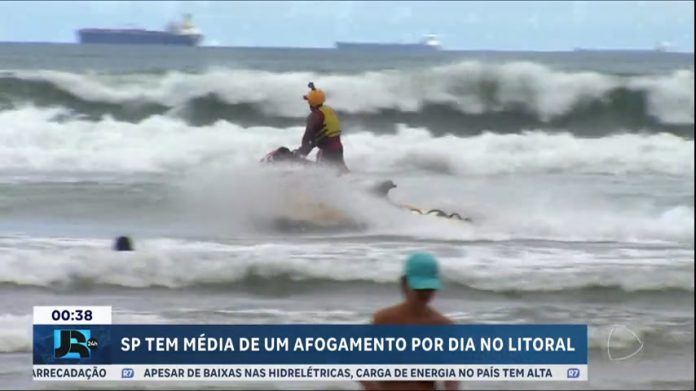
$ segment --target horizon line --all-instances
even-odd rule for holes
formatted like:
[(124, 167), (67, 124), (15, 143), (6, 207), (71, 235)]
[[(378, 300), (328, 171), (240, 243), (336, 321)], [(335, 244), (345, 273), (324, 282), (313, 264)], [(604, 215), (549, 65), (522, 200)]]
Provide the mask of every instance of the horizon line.
[[(550, 52), (580, 52), (584, 51), (603, 52), (649, 52), (669, 54), (694, 54), (694, 50), (688, 51), (684, 51), (676, 49), (658, 50), (653, 47), (634, 48), (630, 47), (579, 47), (560, 49), (524, 49), (502, 48), (448, 48), (442, 47), (433, 53), (443, 52)], [(143, 45), (135, 44), (131, 45), (125, 44), (85, 44), (74, 41), (51, 41), (29, 40), (16, 41), (8, 40), (0, 40), (0, 44), (48, 44), (65, 45), (88, 46), (156, 46), (197, 48), (244, 49), (282, 49), (327, 50), (337, 50), (335, 44), (332, 46), (286, 46), (264, 45), (233, 45), (211, 44), (204, 44), (188, 46), (182, 45)]]

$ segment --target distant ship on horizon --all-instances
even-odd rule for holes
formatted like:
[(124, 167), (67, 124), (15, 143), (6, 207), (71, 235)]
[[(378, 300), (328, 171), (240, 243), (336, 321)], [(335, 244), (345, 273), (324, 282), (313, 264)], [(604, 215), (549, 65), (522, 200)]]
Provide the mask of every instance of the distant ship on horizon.
[(435, 35), (430, 34), (423, 37), (422, 41), (415, 43), (382, 43), (360, 42), (336, 42), (334, 47), (338, 50), (363, 51), (367, 51), (406, 52), (437, 52), (442, 50), (442, 45)]
[(199, 45), (203, 39), (202, 33), (195, 27), (191, 21), (191, 15), (185, 15), (183, 22), (179, 23), (175, 22), (170, 22), (166, 27), (164, 31), (157, 30), (135, 29), (116, 29), (94, 28), (84, 28), (77, 31), (80, 44), (115, 44), (138, 45), (164, 45), (195, 46)]
[(610, 49), (602, 48), (574, 48), (573, 51), (576, 52), (641, 52), (639, 53), (646, 52), (672, 52), (672, 43), (665, 41), (657, 41), (652, 49), (646, 48), (617, 49), (617, 48)]

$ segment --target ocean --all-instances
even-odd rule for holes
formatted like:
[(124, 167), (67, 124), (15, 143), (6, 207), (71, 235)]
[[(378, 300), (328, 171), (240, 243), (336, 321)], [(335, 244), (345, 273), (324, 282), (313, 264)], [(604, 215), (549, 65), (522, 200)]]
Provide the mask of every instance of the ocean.
[[(0, 377), (0, 388), (86, 388), (85, 384), (34, 383), (31, 379), (32, 305), (111, 305), (114, 323), (365, 323), (377, 309), (401, 301), (398, 282), (404, 258), (417, 249), (432, 252), (440, 260), (445, 286), (432, 305), (459, 323), (587, 323), (590, 329), (589, 382), (580, 383), (462, 382), (462, 388), (515, 389), (694, 389), (694, 54), (647, 52), (445, 52), (428, 55), (384, 53), (357, 54), (318, 49), (91, 46), (52, 44), (0, 44)], [(343, 180), (320, 170), (277, 169), (260, 166), (259, 159), (278, 146), (299, 147), (308, 108), (302, 98), (310, 80), (324, 90), (343, 121), (346, 163), (353, 173)], [(361, 224), (341, 230), (289, 229), (271, 222), (297, 196), (332, 206)], [(393, 201), (467, 216), (470, 222), (413, 214), (367, 194), (361, 184), (388, 179), (398, 184), (389, 195)], [(358, 383), (224, 383), (202, 383), (195, 388), (360, 389)], [(121, 234), (133, 237), (135, 252), (112, 252), (113, 239)], [(193, 384), (164, 382), (139, 387), (189, 387)], [(121, 388), (123, 384), (99, 384), (99, 388)]]

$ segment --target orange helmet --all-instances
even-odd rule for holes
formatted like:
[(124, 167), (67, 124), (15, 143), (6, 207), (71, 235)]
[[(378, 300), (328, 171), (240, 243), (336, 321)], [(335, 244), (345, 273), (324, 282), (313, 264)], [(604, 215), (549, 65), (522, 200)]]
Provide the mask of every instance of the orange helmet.
[(309, 93), (302, 98), (308, 101), (309, 105), (313, 107), (321, 105), (325, 102), (326, 99), (325, 94), (322, 90), (314, 88), (316, 87), (314, 85), (311, 81), (308, 86), (311, 89)]

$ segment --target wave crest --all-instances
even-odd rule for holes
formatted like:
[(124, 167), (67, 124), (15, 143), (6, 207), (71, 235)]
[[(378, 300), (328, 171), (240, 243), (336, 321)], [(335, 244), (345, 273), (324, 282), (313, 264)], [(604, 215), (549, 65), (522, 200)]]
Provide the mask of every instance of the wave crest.
[[(28, 107), (18, 110), (0, 111), (0, 167), (7, 175), (13, 172), (40, 174), (60, 173), (110, 173), (114, 174), (153, 173), (172, 173), (210, 165), (237, 167), (252, 165), (268, 152), (282, 145), (293, 147), (298, 145), (303, 128), (246, 127), (221, 121), (207, 126), (191, 126), (182, 121), (165, 116), (153, 116), (139, 123), (124, 122), (108, 118), (95, 122), (75, 117), (65, 109), (44, 109)], [(461, 175), (477, 175), (562, 172), (612, 174), (645, 172), (692, 177), (694, 170), (694, 152), (693, 141), (665, 133), (655, 134), (619, 134), (598, 138), (583, 138), (567, 133), (549, 133), (541, 130), (527, 131), (517, 134), (497, 134), (489, 132), (477, 136), (463, 137), (450, 136), (436, 137), (429, 129), (400, 126), (396, 134), (378, 134), (368, 131), (354, 132), (344, 137), (348, 167), (364, 172), (397, 172), (413, 170)]]
[(416, 70), (395, 70), (373, 71), (357, 74), (318, 74), (298, 72), (275, 73), (266, 71), (214, 69), (198, 74), (171, 72), (160, 75), (94, 75), (52, 71), (12, 71), (0, 76), (0, 102), (12, 107), (22, 104), (67, 107), (94, 118), (107, 114), (126, 120), (141, 120), (155, 114), (171, 114), (180, 116), (192, 124), (209, 124), (221, 119), (260, 125), (278, 126), (282, 123), (299, 123), (306, 114), (306, 105), (300, 97), (308, 80), (312, 80), (326, 90), (330, 104), (341, 112), (348, 128), (365, 124), (386, 127), (400, 122), (415, 126), (425, 126), (442, 133), (469, 134), (487, 129), (516, 131), (520, 127), (569, 127), (588, 134), (605, 134), (617, 127), (638, 128), (653, 127), (693, 137), (694, 108), (693, 70), (680, 70), (663, 75), (621, 76), (590, 72), (574, 72), (555, 70), (542, 64), (527, 62), (492, 64), (477, 62), (464, 62)]

